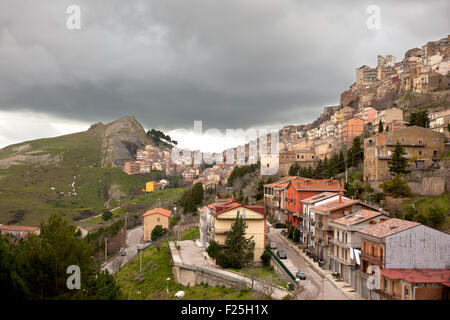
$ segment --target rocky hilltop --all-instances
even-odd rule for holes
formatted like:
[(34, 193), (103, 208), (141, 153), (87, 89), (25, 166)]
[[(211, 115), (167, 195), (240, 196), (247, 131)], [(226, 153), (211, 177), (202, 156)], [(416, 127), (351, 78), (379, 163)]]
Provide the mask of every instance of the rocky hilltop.
[(88, 131), (93, 132), (101, 138), (102, 164), (101, 162), (102, 167), (123, 167), (124, 162), (135, 159), (137, 149), (148, 144), (152, 144), (152, 140), (147, 137), (146, 132), (141, 124), (136, 120), (134, 116), (126, 116), (105, 125), (101, 123), (93, 124)]

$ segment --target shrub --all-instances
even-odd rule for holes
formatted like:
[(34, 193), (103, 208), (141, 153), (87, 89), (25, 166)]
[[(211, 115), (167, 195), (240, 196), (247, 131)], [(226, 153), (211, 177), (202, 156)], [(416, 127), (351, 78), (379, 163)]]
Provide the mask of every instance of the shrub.
[(154, 241), (163, 236), (168, 231), (167, 229), (162, 227), (161, 225), (156, 225), (152, 231), (151, 236), (151, 240)]
[(297, 243), (298, 242), (300, 241), (300, 232), (296, 227), (293, 233), (293, 241)]
[(113, 214), (112, 213), (111, 211), (106, 211), (102, 214), (102, 218), (105, 222), (106, 221), (111, 219)]
[(411, 195), (411, 191), (407, 184), (407, 181), (403, 180), (401, 174), (396, 174), (392, 180), (386, 181), (383, 183), (379, 185), (383, 190), (385, 193), (394, 197), (410, 197)]
[(414, 217), (414, 221), (422, 224), (427, 225), (429, 224), (429, 220), (427, 215), (421, 212), (419, 213), (417, 213)]
[(271, 266), (270, 265), (271, 255), (267, 250), (265, 250), (262, 255), (261, 257), (263, 265), (267, 267)]
[(441, 224), (445, 219), (445, 215), (444, 210), (440, 207), (433, 207), (429, 209), (428, 218), (429, 221), (433, 227), (435, 227)]

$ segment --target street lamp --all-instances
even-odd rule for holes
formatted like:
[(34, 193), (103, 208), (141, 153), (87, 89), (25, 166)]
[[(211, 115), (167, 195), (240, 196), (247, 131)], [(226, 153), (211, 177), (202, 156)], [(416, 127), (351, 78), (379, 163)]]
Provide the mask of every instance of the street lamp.
[(171, 280), (169, 276), (166, 280), (166, 286), (167, 298), (169, 298), (168, 282), (169, 281)]

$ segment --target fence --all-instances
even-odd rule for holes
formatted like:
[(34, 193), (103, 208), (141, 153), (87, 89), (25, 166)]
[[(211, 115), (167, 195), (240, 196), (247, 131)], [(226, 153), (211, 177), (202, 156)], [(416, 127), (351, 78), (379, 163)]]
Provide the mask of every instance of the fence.
[(293, 281), (293, 283), (296, 283), (296, 278), (287, 268), (281, 261), (271, 250), (269, 246), (267, 246), (266, 249), (271, 255), (272, 257), (285, 272)]

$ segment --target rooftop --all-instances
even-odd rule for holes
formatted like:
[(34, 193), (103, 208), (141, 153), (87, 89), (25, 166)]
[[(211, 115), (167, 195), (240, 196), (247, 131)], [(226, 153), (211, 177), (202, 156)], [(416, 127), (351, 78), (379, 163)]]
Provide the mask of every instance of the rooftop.
[(5, 225), (2, 225), (1, 227), (0, 225), (0, 230), (15, 231), (27, 231), (31, 232), (39, 230), (39, 228), (38, 227), (24, 226)]
[(393, 218), (380, 223), (375, 225), (370, 226), (359, 231), (360, 233), (368, 235), (379, 238), (383, 238), (388, 236), (413, 227), (420, 225), (420, 223)]
[(332, 197), (338, 195), (338, 193), (332, 192), (322, 192), (322, 193), (315, 195), (305, 199), (301, 200), (304, 204), (313, 204), (320, 201), (331, 198)]
[(348, 226), (354, 225), (368, 220), (383, 214), (382, 212), (364, 209), (361, 209), (351, 214), (335, 220), (332, 222), (335, 223)]
[(164, 215), (168, 217), (172, 216), (171, 215), (171, 211), (166, 209), (160, 208), (156, 208), (149, 210), (144, 213), (143, 216), (143, 217), (154, 214), (159, 214)]
[(400, 279), (406, 281), (410, 283), (440, 283), (446, 285), (450, 282), (450, 269), (381, 269), (381, 275), (391, 279)]
[(342, 197), (341, 201), (337, 200), (331, 201), (327, 203), (317, 206), (312, 207), (311, 210), (315, 212), (321, 212), (326, 213), (324, 212), (329, 212), (343, 208), (347, 207), (360, 202), (359, 200), (354, 200), (344, 197)]

